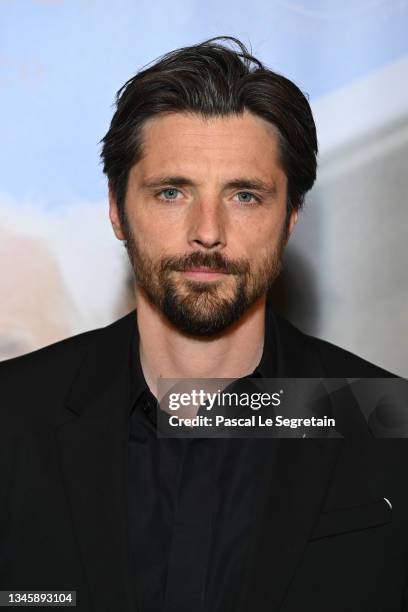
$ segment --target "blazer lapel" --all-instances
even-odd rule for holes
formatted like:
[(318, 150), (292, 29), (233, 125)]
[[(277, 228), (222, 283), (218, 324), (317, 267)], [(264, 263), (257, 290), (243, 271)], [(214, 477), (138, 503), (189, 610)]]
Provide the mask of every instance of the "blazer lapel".
[(129, 417), (129, 344), (131, 339), (132, 325), (136, 325), (135, 315), (132, 313), (120, 321), (100, 331), (90, 347), (69, 395), (64, 423), (57, 428), (56, 434), (59, 447), (63, 480), (72, 514), (74, 529), (86, 573), (92, 603), (98, 612), (110, 612), (114, 610), (126, 612), (133, 610), (131, 596), (128, 556), (127, 519), (127, 460)]
[[(247, 569), (241, 592), (239, 612), (247, 612), (251, 610), (270, 612), (279, 610), (290, 582), (321, 509), (340, 450), (343, 444), (343, 438), (317, 439), (275, 439), (259, 439), (260, 449), (263, 457), (264, 473), (270, 475), (264, 478), (255, 510), (256, 515), (247, 560)], [(277, 361), (276, 378), (294, 377), (305, 378), (317, 378), (326, 376), (315, 350), (308, 346), (306, 337), (288, 323), (270, 314), (266, 320), (268, 325), (274, 326), (275, 353)]]

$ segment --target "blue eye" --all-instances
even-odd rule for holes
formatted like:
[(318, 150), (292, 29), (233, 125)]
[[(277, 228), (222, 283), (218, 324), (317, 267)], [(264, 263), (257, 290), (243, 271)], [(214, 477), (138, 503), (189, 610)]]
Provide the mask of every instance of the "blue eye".
[(169, 200), (175, 200), (180, 192), (179, 191), (178, 189), (174, 188), (166, 188), (161, 191), (160, 194), (164, 199)]
[(255, 195), (250, 192), (238, 192), (240, 193), (236, 194), (238, 197), (238, 199), (241, 203), (248, 204), (256, 203), (260, 201)]

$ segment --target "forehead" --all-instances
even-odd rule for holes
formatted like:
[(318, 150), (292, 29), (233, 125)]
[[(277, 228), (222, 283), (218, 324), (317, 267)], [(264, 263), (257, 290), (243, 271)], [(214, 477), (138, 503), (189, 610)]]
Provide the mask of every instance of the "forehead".
[(159, 169), (162, 173), (197, 172), (213, 172), (225, 174), (238, 172), (250, 175), (256, 173), (266, 178), (273, 173), (282, 173), (279, 161), (279, 143), (276, 129), (267, 121), (248, 112), (238, 116), (234, 115), (206, 118), (195, 114), (179, 113), (161, 115), (148, 120), (142, 128), (142, 160), (136, 164), (137, 173), (148, 174)]

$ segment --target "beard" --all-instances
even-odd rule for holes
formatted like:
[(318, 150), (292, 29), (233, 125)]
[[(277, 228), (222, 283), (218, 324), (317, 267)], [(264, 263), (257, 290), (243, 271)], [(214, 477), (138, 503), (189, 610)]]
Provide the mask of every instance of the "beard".
[[(252, 268), (250, 262), (245, 259), (228, 260), (219, 252), (211, 252), (197, 251), (185, 256), (165, 256), (155, 261), (142, 251), (129, 227), (125, 221), (124, 228), (127, 253), (133, 269), (137, 286), (143, 289), (150, 302), (180, 331), (190, 336), (209, 337), (221, 333), (242, 317), (248, 309), (269, 292), (282, 267), (282, 256), (286, 243), (287, 225), (283, 228), (277, 248), (266, 256), (256, 269)], [(184, 277), (182, 271), (200, 267), (205, 267), (229, 273), (219, 280), (203, 281), (194, 280)]]

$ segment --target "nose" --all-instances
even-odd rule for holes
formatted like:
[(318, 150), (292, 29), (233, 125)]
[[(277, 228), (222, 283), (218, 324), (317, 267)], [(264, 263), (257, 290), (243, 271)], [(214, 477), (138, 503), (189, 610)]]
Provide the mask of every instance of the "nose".
[(221, 248), (226, 245), (225, 225), (223, 216), (223, 212), (217, 200), (209, 201), (198, 203), (191, 212), (188, 236), (188, 242), (194, 247), (200, 246), (209, 249)]

